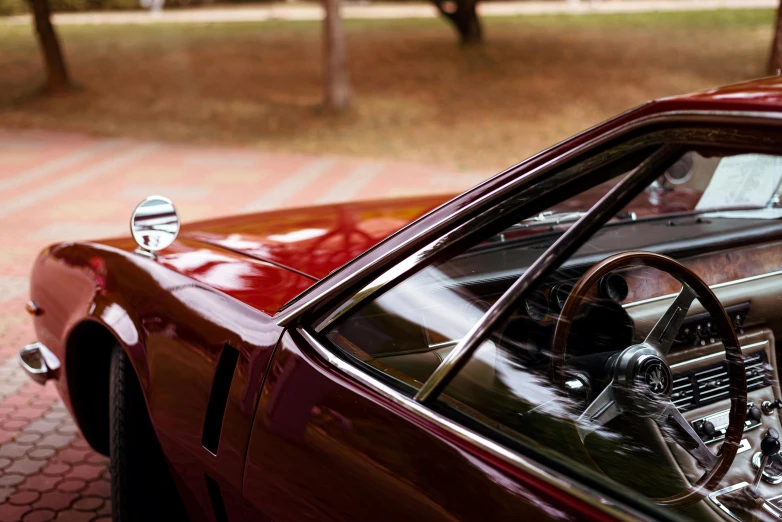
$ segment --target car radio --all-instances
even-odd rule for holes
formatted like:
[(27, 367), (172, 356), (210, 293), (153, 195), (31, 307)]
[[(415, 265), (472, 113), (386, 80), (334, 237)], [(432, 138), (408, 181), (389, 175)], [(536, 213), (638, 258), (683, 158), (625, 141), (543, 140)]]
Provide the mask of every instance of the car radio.
[[(729, 416), (730, 410), (726, 410), (703, 417), (691, 423), (693, 428), (703, 441), (707, 443), (715, 442), (724, 439), (729, 423)], [(760, 408), (752, 403), (748, 403), (747, 412), (744, 428), (744, 432), (758, 427), (762, 425), (762, 412)]]

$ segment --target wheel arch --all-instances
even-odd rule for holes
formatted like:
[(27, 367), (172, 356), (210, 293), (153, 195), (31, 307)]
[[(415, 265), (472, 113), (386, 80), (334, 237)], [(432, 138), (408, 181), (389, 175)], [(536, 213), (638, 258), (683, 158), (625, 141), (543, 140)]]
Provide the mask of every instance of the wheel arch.
[(91, 313), (75, 323), (66, 336), (64, 347), (65, 382), (72, 412), (81, 431), (90, 446), (103, 455), (109, 456), (109, 388), (111, 353), (116, 348), (123, 349), (127, 354), (145, 393), (149, 381), (143, 345), (138, 325), (118, 302), (98, 299), (91, 306)]
[(68, 337), (65, 349), (66, 382), (72, 410), (76, 421), (85, 439), (95, 450), (104, 455), (109, 456), (109, 378), (111, 353), (115, 346), (121, 346), (117, 338), (105, 325), (93, 320), (86, 320), (76, 325)]

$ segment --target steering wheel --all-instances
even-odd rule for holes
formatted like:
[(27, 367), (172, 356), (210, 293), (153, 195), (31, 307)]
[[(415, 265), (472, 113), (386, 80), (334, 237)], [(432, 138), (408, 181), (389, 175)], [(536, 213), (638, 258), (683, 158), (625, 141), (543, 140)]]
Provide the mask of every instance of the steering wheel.
[[(598, 396), (594, 398), (575, 422), (582, 446), (586, 436), (623, 413), (653, 420), (660, 428), (695, 459), (706, 471), (691, 487), (671, 497), (651, 499), (660, 505), (675, 506), (689, 505), (699, 500), (719, 483), (730, 467), (737, 453), (743, 432), (747, 403), (747, 390), (743, 359), (738, 339), (725, 309), (705, 282), (691, 270), (670, 257), (645, 251), (629, 251), (608, 257), (592, 266), (574, 286), (564, 305), (556, 324), (552, 348), (552, 376), (555, 383), (564, 386), (565, 379), (566, 347), (571, 325), (579, 307), (587, 297), (591, 287), (611, 271), (630, 266), (648, 266), (666, 272), (682, 283), (681, 291), (644, 340), (621, 351), (606, 370), (609, 383)], [(728, 428), (720, 451), (715, 455), (711, 452), (670, 399), (673, 375), (665, 359), (695, 297), (711, 316), (724, 346), (728, 365), (730, 408)]]

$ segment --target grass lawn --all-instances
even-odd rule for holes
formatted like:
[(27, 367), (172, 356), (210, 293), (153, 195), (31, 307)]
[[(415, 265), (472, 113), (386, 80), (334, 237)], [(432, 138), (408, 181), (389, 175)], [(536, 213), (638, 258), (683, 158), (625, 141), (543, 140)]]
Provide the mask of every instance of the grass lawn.
[(452, 29), (440, 20), (347, 21), (350, 70), (356, 96), (355, 107), (348, 115), (336, 116), (319, 110), (322, 89), (320, 25), (314, 22), (271, 22), (242, 24), (118, 26), (63, 26), (59, 29), (72, 76), (81, 88), (73, 94), (47, 99), (33, 95), (42, 78), (42, 65), (31, 27), (0, 25), (0, 126), (72, 130), (89, 133), (205, 143), (228, 143), (316, 153), (332, 153), (438, 162), (465, 169), (496, 170), (516, 162), (541, 149), (650, 98), (671, 95), (762, 76), (772, 33), (772, 10), (685, 13), (485, 18), (486, 45), (483, 52), (466, 52), (457, 45)]

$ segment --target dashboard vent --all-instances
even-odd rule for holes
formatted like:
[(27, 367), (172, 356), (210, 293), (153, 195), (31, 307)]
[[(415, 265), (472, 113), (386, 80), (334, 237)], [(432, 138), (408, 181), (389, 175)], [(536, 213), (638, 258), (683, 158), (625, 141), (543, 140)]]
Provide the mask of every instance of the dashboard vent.
[[(672, 401), (680, 410), (684, 410), (727, 399), (729, 395), (729, 383), (727, 366), (724, 362), (682, 374), (677, 374), (673, 383)], [(765, 352), (744, 356), (748, 392), (763, 387), (769, 385), (769, 373)]]
[(694, 393), (692, 381), (689, 376), (674, 378), (671, 398), (674, 405), (680, 409), (684, 409), (692, 405), (694, 401)]

